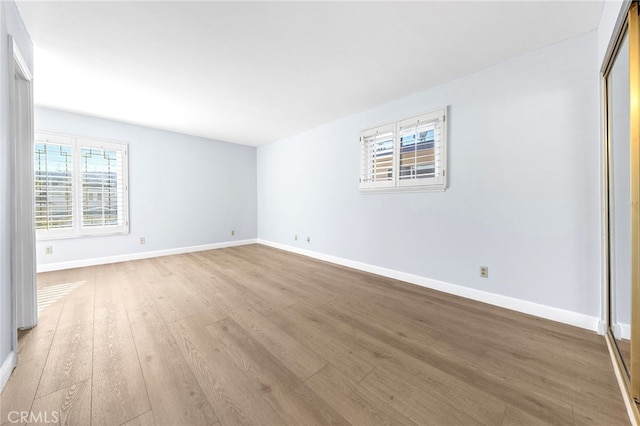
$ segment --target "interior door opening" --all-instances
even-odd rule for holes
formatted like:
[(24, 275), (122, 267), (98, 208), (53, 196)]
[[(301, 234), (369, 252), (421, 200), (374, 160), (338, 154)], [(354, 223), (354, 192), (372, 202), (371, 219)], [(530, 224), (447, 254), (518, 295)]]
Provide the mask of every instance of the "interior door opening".
[(10, 90), (12, 118), (12, 139), (13, 163), (12, 176), (13, 198), (13, 211), (12, 215), (13, 229), (11, 245), (12, 268), (13, 344), (16, 352), (18, 330), (32, 328), (37, 324), (36, 277), (35, 252), (33, 162), (33, 97), (32, 76), (28, 66), (15, 41), (11, 39), (10, 44), (14, 76)]

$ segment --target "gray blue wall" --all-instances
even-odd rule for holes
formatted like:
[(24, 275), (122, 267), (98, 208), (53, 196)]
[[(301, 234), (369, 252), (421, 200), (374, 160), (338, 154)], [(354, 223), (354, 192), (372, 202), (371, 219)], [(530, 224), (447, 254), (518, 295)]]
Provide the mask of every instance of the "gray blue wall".
[[(121, 235), (37, 241), (37, 257), (39, 269), (52, 264), (183, 248), (256, 238), (257, 232), (256, 201), (256, 148), (211, 140), (118, 122), (36, 107), (35, 122), (36, 131), (129, 142), (129, 175), (130, 235)], [(45, 246), (52, 246), (53, 254), (45, 255)], [(146, 245), (139, 245), (139, 238), (145, 236)], [(235, 236), (231, 236), (231, 230), (235, 230)]]
[[(258, 153), (258, 235), (261, 239), (497, 294), (595, 317), (600, 317), (600, 174), (598, 44), (596, 30), (468, 76), (259, 148)], [(365, 194), (358, 191), (359, 164), (358, 133), (362, 130), (442, 107), (449, 106), (449, 187), (446, 192), (418, 193)], [(479, 265), (489, 266), (489, 279), (479, 278)], [(294, 235), (311, 236), (311, 244), (301, 238), (295, 242)]]

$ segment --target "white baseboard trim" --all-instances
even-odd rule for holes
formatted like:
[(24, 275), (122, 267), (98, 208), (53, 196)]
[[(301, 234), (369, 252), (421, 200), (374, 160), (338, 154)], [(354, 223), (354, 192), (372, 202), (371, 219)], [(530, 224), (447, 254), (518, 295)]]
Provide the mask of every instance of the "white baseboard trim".
[(528, 314), (539, 317), (598, 332), (600, 318), (515, 298), (487, 292), (463, 286), (377, 266), (295, 247), (258, 238), (257, 243), (292, 252), (336, 264), (391, 278), (474, 300)]
[(11, 351), (8, 355), (0, 367), (0, 392), (3, 390), (13, 370), (17, 363), (17, 359), (16, 355), (14, 351)]
[(630, 324), (620, 324), (622, 337), (624, 339), (630, 340), (631, 338), (631, 333)]
[(613, 335), (616, 339), (623, 339), (630, 340), (631, 338), (630, 332), (631, 334), (630, 324), (620, 323), (618, 323), (614, 322), (611, 327)]
[(599, 319), (598, 325), (598, 329), (597, 331), (599, 335), (603, 335), (604, 336), (607, 332), (608, 326), (606, 321), (600, 320)]
[(43, 264), (37, 265), (37, 272), (48, 272), (75, 268), (93, 266), (127, 261), (144, 259), (172, 255), (224, 248), (257, 243), (257, 239), (249, 239), (245, 240), (233, 241), (178, 248), (161, 250), (156, 251), (132, 253), (128, 254), (97, 258), (86, 259), (56, 263)]

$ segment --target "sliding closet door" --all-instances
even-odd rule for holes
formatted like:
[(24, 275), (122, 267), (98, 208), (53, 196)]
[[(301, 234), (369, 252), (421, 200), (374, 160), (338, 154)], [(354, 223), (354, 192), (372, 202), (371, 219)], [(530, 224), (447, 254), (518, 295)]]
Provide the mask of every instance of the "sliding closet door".
[(631, 385), (630, 392), (636, 402), (640, 402), (640, 254), (640, 105), (637, 105), (640, 101), (640, 21), (638, 3), (633, 3), (629, 13), (629, 66), (630, 98), (630, 154), (631, 226), (631, 262), (632, 266), (631, 285), (631, 353), (630, 357), (631, 369)]
[(629, 38), (626, 31), (606, 78), (609, 140), (608, 150), (609, 154), (608, 204), (609, 208), (609, 251), (610, 327), (626, 374), (630, 379), (631, 357), (631, 279), (632, 269), (631, 246), (631, 174), (630, 151), (630, 96), (629, 73)]
[(630, 397), (640, 403), (640, 166), (640, 20), (638, 14), (638, 4), (634, 2), (630, 8), (627, 19), (620, 31), (615, 48), (604, 71), (606, 150), (606, 207), (608, 298), (608, 338), (614, 349), (614, 354)]

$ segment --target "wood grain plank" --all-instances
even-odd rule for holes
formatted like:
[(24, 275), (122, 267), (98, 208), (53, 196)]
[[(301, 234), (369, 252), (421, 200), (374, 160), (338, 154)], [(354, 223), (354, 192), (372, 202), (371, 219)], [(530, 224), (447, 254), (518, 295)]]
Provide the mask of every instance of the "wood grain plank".
[(169, 327), (185, 358), (193, 372), (201, 388), (209, 400), (222, 424), (271, 425), (282, 424), (283, 420), (264, 399), (260, 393), (255, 391), (248, 380), (221, 346), (205, 329), (206, 325), (210, 324), (207, 317), (203, 318), (191, 316), (181, 320), (170, 323)]
[[(277, 286), (277, 282), (267, 274), (257, 275), (246, 274), (244, 270), (232, 267), (226, 268), (219, 267), (220, 262), (231, 264), (233, 257), (215, 250), (213, 251), (201, 252), (194, 254), (202, 261), (204, 265), (217, 265), (208, 269), (208, 274), (213, 277), (218, 283), (232, 283), (234, 287), (246, 297), (254, 302), (254, 308), (264, 315), (272, 311), (297, 302), (295, 298), (284, 290)], [(247, 262), (240, 262), (244, 266)]]
[[(609, 375), (607, 360), (602, 350), (604, 346), (599, 351), (593, 340), (588, 339), (590, 333), (584, 330), (574, 330), (584, 339), (574, 340), (580, 350), (566, 350), (559, 339), (564, 334), (554, 333), (535, 334), (531, 329), (503, 321), (502, 316), (475, 309), (467, 309), (467, 318), (460, 318), (459, 311), (443, 303), (435, 305), (431, 302), (428, 306), (430, 315), (439, 314), (433, 319), (428, 320), (424, 304), (411, 300), (394, 302), (387, 299), (383, 300), (374, 296), (366, 302), (371, 302), (377, 313), (383, 315), (391, 310), (393, 316), (401, 312), (406, 325), (419, 332), (429, 329), (431, 333), (435, 331), (439, 341), (447, 344), (450, 350), (466, 354), (475, 351), (474, 359), (480, 355), (476, 348), (484, 347), (486, 358), (494, 361), (500, 358), (500, 362), (494, 362), (494, 371), (498, 374), (513, 368), (506, 369), (504, 363), (512, 361), (522, 370), (523, 377), (527, 375), (532, 384), (548, 387), (548, 383), (538, 381), (540, 369), (555, 369), (549, 374), (557, 383), (551, 386), (559, 398), (564, 398), (567, 394), (585, 390), (584, 381), (593, 380), (595, 374)], [(567, 360), (554, 368), (557, 359)], [(615, 390), (615, 385), (609, 382), (603, 386), (614, 385), (610, 390)], [(584, 371), (589, 371), (589, 379), (584, 376)], [(520, 317), (525, 315), (512, 313), (511, 315)], [(530, 355), (523, 357), (524, 351)]]
[(213, 322), (226, 317), (226, 313), (216, 305), (207, 300), (206, 304), (203, 301), (203, 297), (190, 285), (190, 281), (178, 275), (174, 275), (170, 277), (157, 282), (154, 289), (156, 295), (153, 301), (154, 305), (161, 314), (167, 323), (183, 319), (189, 316), (208, 316), (211, 322)]
[(627, 413), (617, 409), (617, 401), (607, 396), (602, 396), (599, 400), (599, 404), (574, 404), (573, 408), (574, 416), (574, 425), (581, 425), (596, 426), (600, 425), (623, 426), (628, 426), (630, 423)]
[(450, 405), (444, 396), (433, 387), (426, 391), (396, 376), (390, 371), (377, 366), (371, 373), (358, 384), (387, 402), (391, 406), (418, 424), (431, 425), (459, 424), (464, 425), (477, 425), (488, 424), (478, 420), (467, 414), (456, 406)]
[(18, 356), (18, 363), (0, 395), (2, 402), (0, 406), (0, 425), (8, 422), (9, 411), (28, 411), (32, 405), (47, 359), (52, 342), (55, 335), (63, 305), (58, 304), (55, 306), (51, 306), (41, 313), (39, 324), (32, 329), (21, 335), (18, 344), (19, 349)]
[(152, 411), (149, 411), (123, 424), (122, 426), (156, 426), (156, 425)]
[(217, 303), (225, 310), (227, 314), (266, 349), (279, 359), (286, 367), (300, 378), (304, 380), (326, 365), (326, 361), (311, 350), (276, 326), (250, 306), (242, 299), (229, 292), (217, 292), (216, 297)]
[(416, 424), (405, 416), (388, 405), (386, 401), (373, 394), (345, 376), (332, 366), (328, 365), (306, 381), (307, 385), (334, 407), (352, 424), (357, 425), (412, 425)]
[(92, 392), (92, 425), (106, 425), (121, 424), (138, 416), (151, 409), (124, 304), (111, 304), (106, 307), (96, 309), (96, 316), (94, 339), (93, 373)]
[(124, 272), (121, 279), (121, 290), (125, 307), (129, 311), (144, 309), (155, 309), (153, 298), (154, 289), (150, 288), (152, 284), (147, 282), (147, 274), (151, 274), (152, 269), (149, 263), (137, 262), (135, 267)]
[(275, 286), (293, 297), (296, 301), (305, 303), (311, 306), (319, 306), (328, 302), (336, 298), (336, 293), (330, 290), (325, 288), (324, 283), (319, 282), (316, 278), (309, 274), (308, 268), (300, 268), (282, 261), (277, 261), (273, 257), (267, 256), (261, 256), (254, 250), (248, 250), (244, 247), (234, 247), (232, 251), (229, 251), (234, 257), (243, 260), (243, 270), (256, 281), (262, 282), (266, 279), (270, 281), (264, 283), (270, 286)]
[(374, 369), (375, 365), (368, 356), (364, 356), (353, 348), (345, 341), (334, 338), (323, 330), (316, 327), (313, 321), (307, 318), (295, 309), (296, 305), (292, 305), (272, 314), (268, 318), (276, 325), (307, 347), (312, 350), (351, 380), (358, 382)]
[(91, 378), (92, 370), (93, 336), (93, 297), (89, 295), (70, 299), (65, 301), (63, 309), (59, 319), (57, 329), (49, 351), (46, 364), (37, 390), (36, 397), (40, 397)]
[(59, 320), (64, 306), (65, 301), (64, 298), (56, 303), (39, 312), (38, 319), (38, 324), (34, 327), (21, 333), (18, 342), (18, 355), (24, 359), (34, 357), (41, 357), (43, 351), (48, 353), (48, 347), (52, 341), (59, 324)]
[[(482, 322), (482, 318), (469, 313), (470, 324), (463, 323), (451, 315), (441, 315), (430, 319), (431, 311), (427, 311), (412, 300), (405, 301), (401, 304), (390, 300), (378, 300), (373, 302), (369, 299), (357, 307), (366, 307), (368, 312), (375, 312), (377, 317), (388, 323), (397, 324), (396, 329), (401, 328), (403, 334), (416, 336), (420, 340), (429, 342), (440, 351), (454, 353), (467, 362), (482, 365), (483, 371), (501, 378), (506, 382), (517, 382), (532, 391), (560, 401), (570, 402), (578, 392), (584, 397), (598, 398), (603, 387), (609, 387), (611, 392), (616, 392), (615, 383), (609, 382), (605, 384), (607, 363), (595, 361), (589, 354), (594, 348), (590, 345), (591, 351), (567, 351), (556, 341), (556, 336), (544, 334), (533, 339), (530, 330), (512, 330), (513, 325), (489, 320), (491, 316), (487, 315), (485, 321), (489, 322), (489, 330), (483, 330), (488, 325)], [(595, 380), (602, 382), (599, 387), (589, 386)], [(582, 346), (587, 339), (575, 343)], [(579, 333), (588, 334), (582, 330), (575, 330)], [(477, 327), (480, 322), (484, 327)], [(545, 371), (545, 376), (539, 373)]]
[(174, 339), (159, 313), (152, 309), (129, 312), (129, 318), (136, 347), (156, 424), (161, 425), (169, 425), (190, 424), (195, 425), (216, 423), (218, 419), (183, 357)]
[(221, 344), (236, 366), (250, 381), (252, 385), (282, 418), (284, 422), (291, 425), (334, 424), (349, 424), (346, 420), (321, 398), (307, 387), (304, 383), (243, 329), (231, 319), (225, 319), (210, 325), (205, 328)]
[[(373, 363), (392, 371), (395, 376), (408, 386), (416, 386), (424, 392), (435, 394), (457, 410), (462, 412), (479, 421), (489, 424), (497, 424), (501, 421), (505, 408), (505, 404), (497, 398), (485, 392), (481, 387), (477, 387), (465, 380), (461, 380), (399, 350), (383, 341), (367, 334), (360, 332), (347, 322), (343, 321), (321, 309), (313, 309), (304, 305), (297, 304), (288, 308), (298, 312), (314, 323), (310, 326), (319, 328), (336, 340), (345, 342), (354, 352)], [(367, 386), (368, 376), (360, 382), (363, 387)]]
[[(68, 387), (35, 399), (32, 407), (30, 411), (43, 420), (42, 422), (34, 422), (40, 424), (47, 424), (56, 423), (62, 425), (85, 425), (90, 424), (91, 418), (91, 380), (87, 379), (78, 383), (75, 383)], [(57, 422), (53, 421), (57, 418)]]
[(95, 305), (96, 309), (105, 308), (115, 305), (119, 305), (124, 303), (121, 285), (125, 270), (118, 266), (120, 264), (108, 264), (95, 266), (96, 270), (96, 280), (99, 280), (100, 285), (95, 287)]
[(157, 257), (149, 259), (148, 260), (151, 264), (155, 272), (155, 277), (164, 277), (162, 278), (170, 277), (175, 275), (175, 268), (172, 266), (175, 261), (175, 257)]
[(553, 424), (545, 421), (513, 406), (507, 405), (505, 410), (503, 422), (499, 424), (503, 426), (553, 426)]
[(93, 325), (80, 323), (73, 327), (59, 330), (57, 332), (48, 355), (47, 362), (41, 378), (36, 397), (40, 397), (60, 389), (68, 387), (74, 384), (91, 378), (92, 360)]
[(46, 359), (45, 355), (42, 360), (27, 360), (19, 363), (13, 372), (1, 394), (2, 402), (0, 405), (0, 425), (10, 424), (10, 414), (13, 412), (22, 412), (29, 411), (33, 403), (37, 388)]
[(569, 425), (573, 423), (572, 405), (530, 390), (521, 383), (514, 381), (506, 381), (482, 370), (482, 366), (471, 363), (466, 359), (460, 358), (460, 354), (440, 350), (436, 342), (434, 346), (439, 349), (434, 350), (432, 341), (423, 341), (403, 332), (398, 332), (398, 324), (389, 324), (366, 315), (366, 311), (355, 309), (352, 305), (348, 310), (338, 307), (337, 303), (333, 302), (320, 308), (350, 324), (361, 332), (386, 342), (397, 349), (436, 368), (446, 372), (452, 376), (472, 384), (497, 398), (513, 405), (536, 416), (545, 421), (559, 425)]

